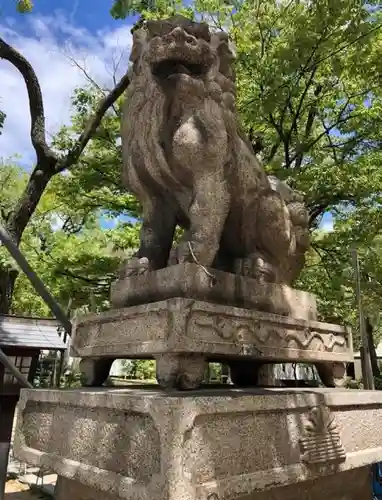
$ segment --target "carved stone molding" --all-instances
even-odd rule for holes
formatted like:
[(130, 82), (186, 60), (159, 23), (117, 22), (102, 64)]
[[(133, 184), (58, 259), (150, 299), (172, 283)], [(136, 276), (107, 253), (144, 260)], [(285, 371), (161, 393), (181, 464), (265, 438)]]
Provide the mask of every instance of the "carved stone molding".
[(341, 438), (336, 424), (335, 419), (328, 406), (323, 405), (314, 407), (308, 414), (304, 428), (304, 436), (300, 439), (301, 461), (307, 464), (315, 464), (319, 465), (340, 463), (346, 461), (346, 452), (341, 442)]

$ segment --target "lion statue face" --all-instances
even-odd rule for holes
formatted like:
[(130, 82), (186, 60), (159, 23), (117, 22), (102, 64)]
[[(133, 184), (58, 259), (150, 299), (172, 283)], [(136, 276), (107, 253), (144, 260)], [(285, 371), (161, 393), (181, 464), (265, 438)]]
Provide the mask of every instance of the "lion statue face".
[(235, 89), (232, 62), (235, 58), (231, 43), (226, 32), (211, 33), (208, 25), (204, 23), (195, 23), (181, 16), (175, 16), (169, 19), (160, 21), (147, 21), (142, 28), (135, 30), (133, 34), (133, 48), (130, 58), (133, 63), (133, 76), (145, 76), (148, 80), (153, 79), (162, 86), (174, 82), (185, 87), (192, 85), (201, 89), (207, 88), (211, 93), (218, 93), (221, 100), (224, 93), (234, 94)]

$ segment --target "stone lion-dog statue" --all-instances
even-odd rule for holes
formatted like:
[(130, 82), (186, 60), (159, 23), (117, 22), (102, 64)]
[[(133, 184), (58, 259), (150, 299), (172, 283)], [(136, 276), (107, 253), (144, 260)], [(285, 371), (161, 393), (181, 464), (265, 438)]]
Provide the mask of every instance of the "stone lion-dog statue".
[[(225, 32), (212, 33), (207, 24), (193, 22), (180, 15), (163, 21), (148, 21), (133, 32), (131, 82), (127, 90), (122, 119), (123, 182), (127, 189), (135, 194), (142, 206), (142, 223), (139, 252), (123, 265), (121, 276), (134, 275), (140, 267), (156, 270), (178, 263), (195, 262), (203, 266), (277, 283), (291, 284), (304, 266), (304, 255), (309, 245), (309, 218), (301, 195), (279, 180), (267, 176), (239, 125), (236, 108), (234, 71), (232, 65), (235, 58), (228, 36)], [(177, 225), (185, 230), (178, 246), (173, 246), (174, 232)]]

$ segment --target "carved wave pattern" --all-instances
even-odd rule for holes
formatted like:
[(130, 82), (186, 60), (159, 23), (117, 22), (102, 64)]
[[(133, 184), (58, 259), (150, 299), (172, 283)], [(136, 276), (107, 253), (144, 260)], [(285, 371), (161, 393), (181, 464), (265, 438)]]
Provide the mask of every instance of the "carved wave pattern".
[(189, 329), (192, 323), (196, 329), (202, 329), (205, 333), (209, 332), (228, 342), (252, 343), (259, 347), (264, 346), (273, 346), (281, 348), (294, 348), (306, 350), (323, 351), (331, 352), (335, 350), (343, 351), (346, 347), (346, 341), (344, 337), (330, 333), (318, 332), (307, 327), (302, 329), (288, 325), (280, 326), (260, 320), (255, 320), (240, 319), (231, 315), (207, 313), (199, 311), (192, 314), (188, 325)]

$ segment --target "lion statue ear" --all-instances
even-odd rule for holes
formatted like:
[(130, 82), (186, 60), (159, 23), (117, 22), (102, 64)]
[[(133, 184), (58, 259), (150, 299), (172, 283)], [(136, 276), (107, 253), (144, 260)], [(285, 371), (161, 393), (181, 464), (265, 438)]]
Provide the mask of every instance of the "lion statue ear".
[(232, 66), (233, 61), (236, 59), (236, 52), (235, 47), (232, 41), (230, 41), (228, 34), (224, 31), (220, 31), (214, 33), (211, 37), (211, 45), (216, 52), (219, 60), (219, 66), (218, 71), (230, 80), (234, 80), (235, 78), (234, 72)]
[(147, 30), (143, 27), (138, 29), (133, 32), (133, 43), (131, 52), (130, 57), (130, 61), (134, 63), (136, 63), (140, 58), (144, 48), (147, 42)]
[(142, 63), (141, 65), (142, 57), (145, 52), (145, 47), (147, 43), (148, 32), (144, 24), (142, 27), (133, 31), (133, 42), (132, 49), (130, 54), (130, 58), (129, 58), (132, 63), (131, 76), (132, 77), (141, 73), (142, 69)]

